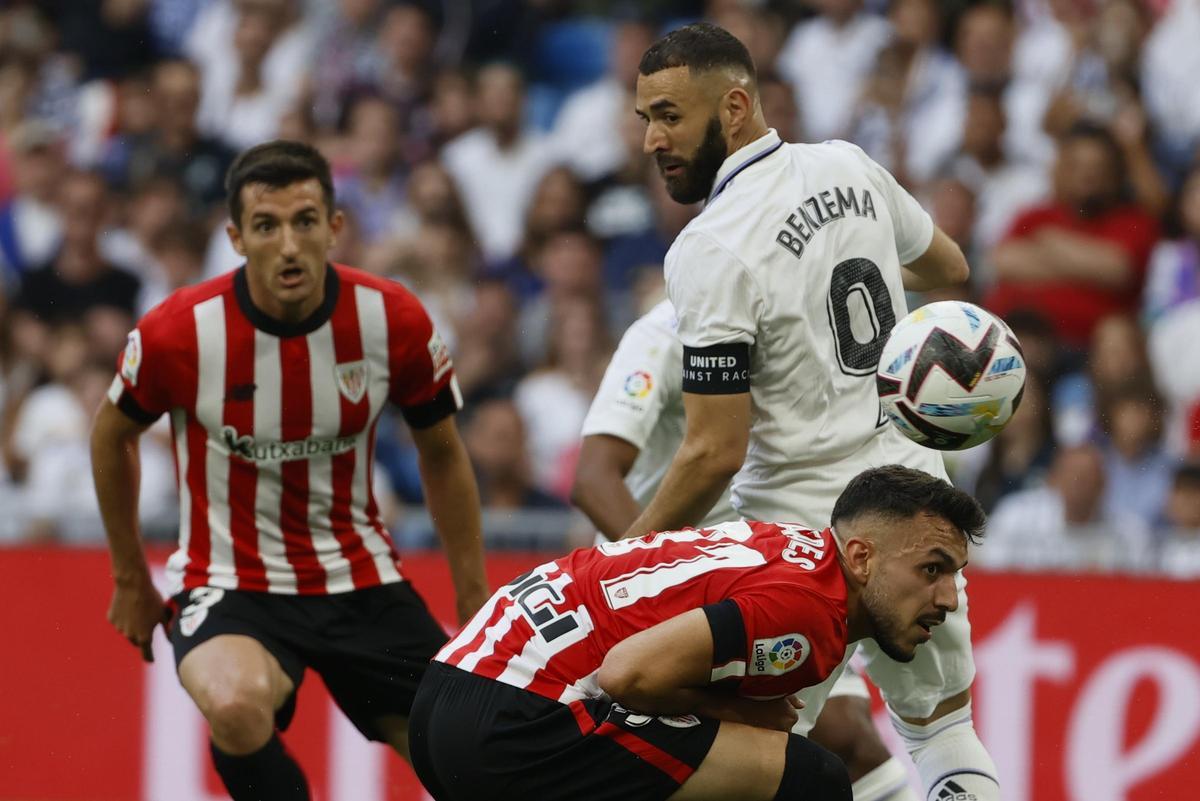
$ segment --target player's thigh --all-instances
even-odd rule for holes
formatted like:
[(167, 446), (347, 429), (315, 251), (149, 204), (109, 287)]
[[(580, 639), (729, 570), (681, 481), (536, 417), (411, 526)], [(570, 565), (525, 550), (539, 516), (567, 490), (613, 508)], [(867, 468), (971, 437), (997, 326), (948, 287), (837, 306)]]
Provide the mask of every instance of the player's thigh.
[(233, 704), (246, 703), (267, 705), (272, 712), (281, 707), (295, 691), (295, 684), (282, 667), (278, 659), (258, 640), (243, 634), (222, 634), (207, 640), (189, 651), (179, 663), (178, 670), (181, 684), (204, 713)]
[(389, 743), (402, 755), (407, 755), (407, 724), (414, 696), (432, 658), (447, 640), (445, 632), (429, 612), (423, 600), (407, 582), (397, 582), (347, 594), (322, 611), (322, 628), (340, 633), (337, 637), (314, 644), (308, 655), (312, 667), (318, 671), (338, 706), (359, 731), (370, 740)]
[(808, 734), (815, 724), (826, 702), (848, 667), (851, 658), (855, 652), (856, 646), (851, 644), (845, 652), (843, 660), (834, 670), (826, 680), (817, 685), (805, 688), (797, 694), (797, 698), (803, 702), (804, 706), (799, 711), (797, 722), (792, 728), (792, 733), (804, 736)]
[(917, 647), (914, 659), (907, 663), (899, 663), (884, 654), (871, 639), (861, 641), (861, 651), (868, 675), (893, 711), (906, 718), (929, 718), (940, 703), (969, 689), (975, 676), (965, 579), (960, 572), (958, 577), (959, 603), (957, 609), (948, 615), (944, 623), (934, 628), (931, 640)]
[(715, 739), (705, 758), (696, 771), (670, 797), (670, 801), (773, 801), (778, 791), (785, 771), (789, 733), (756, 728), (741, 724), (724, 721), (720, 725)]

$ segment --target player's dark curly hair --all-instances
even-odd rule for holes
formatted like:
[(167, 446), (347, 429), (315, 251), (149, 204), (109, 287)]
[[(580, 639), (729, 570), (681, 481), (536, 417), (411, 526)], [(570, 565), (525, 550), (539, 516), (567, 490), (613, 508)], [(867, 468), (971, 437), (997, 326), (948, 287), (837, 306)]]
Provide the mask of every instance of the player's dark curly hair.
[(665, 69), (677, 67), (687, 67), (693, 72), (702, 72), (723, 68), (733, 67), (743, 69), (753, 82), (757, 80), (754, 62), (743, 43), (727, 31), (709, 23), (694, 23), (670, 32), (647, 49), (639, 64), (639, 72), (644, 75), (650, 75)]
[(971, 543), (977, 544), (981, 541), (986, 523), (986, 516), (980, 504), (970, 495), (952, 486), (944, 480), (918, 470), (898, 465), (887, 465), (864, 471), (851, 480), (836, 502), (831, 521), (834, 526), (866, 514), (874, 514), (901, 519), (907, 519), (924, 512), (943, 517), (962, 532)]
[(248, 184), (262, 184), (277, 189), (308, 179), (316, 179), (321, 186), (327, 214), (332, 217), (334, 210), (334, 191), (329, 162), (317, 149), (305, 143), (287, 140), (274, 140), (253, 147), (241, 153), (230, 166), (225, 181), (228, 208), (233, 224), (240, 229), (243, 209), (241, 189)]

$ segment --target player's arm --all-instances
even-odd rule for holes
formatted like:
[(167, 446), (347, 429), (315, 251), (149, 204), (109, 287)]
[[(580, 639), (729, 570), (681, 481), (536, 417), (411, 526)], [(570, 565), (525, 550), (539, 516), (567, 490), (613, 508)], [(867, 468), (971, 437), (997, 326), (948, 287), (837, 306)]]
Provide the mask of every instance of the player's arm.
[(694, 714), (761, 727), (786, 731), (794, 724), (797, 716), (793, 705), (786, 699), (754, 701), (712, 686), (714, 642), (711, 626), (704, 610), (695, 609), (669, 619), (620, 642), (607, 653), (597, 676), (598, 686), (625, 708), (644, 714), (665, 715)]
[(956, 285), (965, 282), (969, 276), (969, 266), (959, 246), (938, 227), (934, 225), (932, 238), (925, 252), (912, 262), (902, 265), (903, 287), (909, 291), (927, 291)]
[(647, 508), (627, 530), (625, 537), (637, 537), (652, 531), (674, 530), (699, 523), (718, 501), (730, 481), (742, 465), (748, 446), (752, 412), (751, 398), (748, 391), (725, 394), (704, 394), (685, 391), (683, 396), (686, 415), (685, 436), (657, 493)]
[(643, 510), (633, 497), (624, 481), (640, 452), (638, 447), (624, 439), (606, 434), (584, 436), (581, 444), (571, 496), (572, 502), (585, 513), (598, 530), (609, 540), (617, 540), (627, 531)]
[(479, 493), (469, 459), (451, 414), (426, 427), (413, 427), (412, 434), (418, 453), (418, 464), (427, 506), (435, 528), (446, 552), (456, 593), (458, 620), (465, 623), (485, 602), (489, 596), (484, 565)]
[(154, 627), (165, 619), (166, 609), (162, 597), (154, 586), (143, 550), (138, 518), (138, 497), (140, 481), (139, 438), (150, 423), (133, 419), (106, 398), (101, 404), (94, 421), (90, 440), (93, 480), (111, 559), (114, 590), (107, 618), (119, 632), (141, 649), (145, 660), (153, 662), (150, 645)]

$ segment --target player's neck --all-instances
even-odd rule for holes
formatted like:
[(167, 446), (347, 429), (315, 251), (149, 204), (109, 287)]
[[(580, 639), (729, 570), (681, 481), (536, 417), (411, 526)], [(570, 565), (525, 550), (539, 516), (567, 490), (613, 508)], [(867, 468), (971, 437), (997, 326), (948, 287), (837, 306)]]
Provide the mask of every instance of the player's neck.
[(763, 120), (756, 118), (751, 118), (738, 132), (731, 137), (730, 146), (730, 154), (735, 153), (768, 133), (769, 129)]
[(839, 549), (838, 562), (846, 585), (847, 595), (846, 605), (847, 611), (847, 642), (852, 643), (871, 636), (868, 623), (861, 611), (861, 592), (858, 584), (849, 570)]
[(258, 286), (253, 281), (247, 282), (251, 303), (264, 315), (285, 324), (297, 324), (306, 320), (320, 308), (325, 298), (325, 280), (319, 280), (316, 285), (313, 292), (301, 299), (289, 302), (281, 300), (265, 288)]

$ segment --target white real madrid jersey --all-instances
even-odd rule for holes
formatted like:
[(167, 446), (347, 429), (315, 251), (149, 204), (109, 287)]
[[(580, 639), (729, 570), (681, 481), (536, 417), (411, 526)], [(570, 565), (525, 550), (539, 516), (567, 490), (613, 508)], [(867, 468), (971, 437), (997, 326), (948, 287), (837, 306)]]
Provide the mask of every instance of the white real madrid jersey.
[[(625, 440), (639, 449), (639, 454), (624, 481), (635, 501), (644, 508), (654, 496), (682, 440), (685, 428), (685, 415), (682, 397), (682, 378), (680, 368), (683, 350), (676, 334), (675, 312), (670, 302), (665, 299), (628, 327), (610, 362), (583, 425), (582, 436), (605, 434)], [(737, 518), (730, 501), (728, 488), (699, 526), (707, 526)]]
[[(837, 496), (852, 477), (869, 466), (897, 462), (945, 477), (941, 455), (905, 439), (881, 414), (874, 377), (879, 357), (893, 324), (907, 313), (900, 267), (924, 254), (933, 236), (932, 219), (890, 174), (850, 143), (784, 144), (773, 131), (732, 154), (719, 170), (706, 208), (678, 235), (665, 260), (668, 293), (678, 315), (677, 334), (685, 349), (721, 352), (720, 347), (742, 342), (750, 345), (749, 382), (754, 414), (747, 457), (733, 484), (733, 505), (747, 519), (795, 521), (818, 527), (827, 523)], [(697, 362), (684, 370), (707, 368), (717, 362), (684, 353)]]

